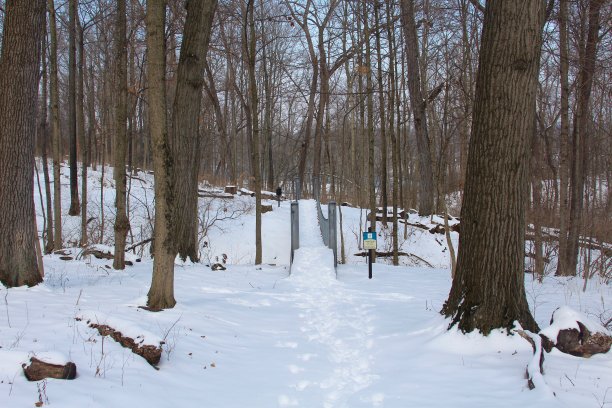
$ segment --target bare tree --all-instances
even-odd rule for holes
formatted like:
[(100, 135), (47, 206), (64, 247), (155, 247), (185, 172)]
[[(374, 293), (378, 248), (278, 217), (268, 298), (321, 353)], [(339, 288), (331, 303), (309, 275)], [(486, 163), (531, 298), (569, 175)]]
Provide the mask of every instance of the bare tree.
[(450, 293), (442, 312), (465, 333), (476, 329), (486, 334), (497, 328), (511, 328), (516, 320), (528, 330), (537, 331), (537, 324), (530, 313), (524, 289), (525, 207), (527, 196), (528, 150), (533, 129), (542, 31), (545, 13), (545, 1), (532, 0), (519, 3), (499, 0), (490, 0), (486, 5), (477, 78), (473, 125), (469, 153), (464, 199), (461, 215), (462, 224), (456, 273)]
[(206, 56), (217, 0), (191, 0), (186, 3), (187, 13), (183, 34), (177, 74), (176, 94), (172, 112), (172, 146), (174, 158), (175, 192), (174, 210), (175, 214), (175, 240), (179, 256), (183, 259), (189, 258), (194, 262), (198, 260), (198, 197), (197, 193), (201, 151), (200, 118)]
[(77, 65), (76, 38), (77, 26), (76, 21), (77, 17), (77, 0), (69, 0), (69, 70), (68, 103), (69, 107), (68, 112), (69, 144), (70, 152), (69, 156), (70, 178), (70, 190), (71, 202), (68, 214), (73, 216), (79, 214), (80, 210), (78, 190), (77, 162), (77, 140), (76, 117), (76, 89)]
[(117, 0), (117, 6), (115, 32), (116, 56), (116, 93), (117, 101), (115, 105), (115, 119), (116, 123), (115, 134), (114, 176), (116, 193), (115, 200), (116, 213), (114, 226), (115, 242), (113, 268), (120, 270), (125, 269), (125, 249), (127, 234), (129, 230), (129, 221), (126, 209), (126, 165), (127, 143), (127, 46), (127, 32), (126, 0)]
[(36, 107), (40, 58), (44, 24), (45, 4), (44, 0), (28, 1), (7, 1), (2, 40), (2, 51), (0, 57), (0, 135), (0, 225), (0, 282), (7, 287), (26, 285), (34, 286), (43, 280), (39, 272), (35, 243), (38, 239), (33, 195), (34, 181), (33, 176), (35, 149)]
[(53, 150), (53, 168), (54, 190), (54, 249), (61, 249), (63, 245), (62, 232), (61, 193), (61, 138), (59, 112), (59, 97), (57, 51), (57, 33), (55, 8), (53, 0), (48, 0), (49, 25), (50, 37), (50, 93), (51, 115), (51, 122)]
[(401, 0), (401, 18), (405, 40), (407, 63), (406, 67), (408, 74), (407, 78), (409, 90), (417, 144), (419, 169), (419, 214), (424, 215), (431, 215), (434, 210), (434, 191), (433, 170), (427, 126), (426, 101), (422, 91), (422, 80), (419, 67), (419, 51), (414, 9), (414, 0)]
[(174, 296), (174, 263), (176, 251), (172, 236), (172, 231), (174, 219), (172, 202), (174, 193), (172, 153), (169, 144), (167, 128), (165, 69), (165, 49), (164, 34), (166, 7), (166, 0), (149, 0), (147, 4), (146, 25), (147, 30), (146, 37), (148, 60), (149, 125), (151, 134), (153, 155), (153, 164), (155, 179), (155, 212), (154, 237), (155, 253), (151, 286), (148, 293), (147, 306), (152, 309), (161, 309), (172, 308), (176, 303)]

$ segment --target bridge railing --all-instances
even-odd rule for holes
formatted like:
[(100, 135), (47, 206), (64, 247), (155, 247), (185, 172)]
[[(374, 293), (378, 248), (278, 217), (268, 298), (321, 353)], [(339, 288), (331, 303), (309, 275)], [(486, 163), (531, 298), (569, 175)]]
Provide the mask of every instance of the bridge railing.
[(317, 214), (322, 237), (324, 244), (332, 250), (334, 255), (334, 267), (337, 267), (337, 237), (336, 204), (333, 200), (327, 204), (328, 214), (327, 219), (323, 213), (320, 200), (320, 179), (313, 177), (313, 184), (317, 206)]

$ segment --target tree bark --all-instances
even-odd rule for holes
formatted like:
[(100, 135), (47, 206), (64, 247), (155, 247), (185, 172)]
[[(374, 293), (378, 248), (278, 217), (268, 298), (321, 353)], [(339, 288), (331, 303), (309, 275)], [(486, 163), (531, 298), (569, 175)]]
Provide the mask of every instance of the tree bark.
[(420, 76), (419, 65), (419, 58), (418, 41), (415, 21), (414, 0), (401, 0), (401, 18), (405, 40), (407, 63), (407, 77), (410, 94), (410, 101), (414, 122), (418, 153), (419, 175), (419, 214), (424, 215), (431, 215), (434, 210), (434, 192), (433, 169), (430, 150), (426, 116), (426, 102), (423, 95), (421, 82), (425, 80)]
[(604, 0), (590, 0), (589, 5), (589, 18), (587, 39), (583, 50), (579, 52), (580, 56), (577, 90), (577, 104), (572, 133), (572, 145), (573, 153), (570, 171), (570, 192), (568, 234), (568, 241), (565, 254), (564, 267), (560, 274), (568, 276), (576, 275), (576, 268), (578, 263), (579, 239), (582, 218), (587, 162), (587, 142), (590, 117), (589, 108), (597, 51), (600, 11)]
[[(88, 194), (87, 184), (89, 145), (85, 132), (85, 116), (84, 111), (85, 107), (84, 90), (84, 83), (85, 79), (84, 74), (85, 57), (84, 42), (84, 32), (83, 28), (77, 20), (79, 30), (78, 70), (77, 95), (78, 104), (77, 109), (77, 127), (81, 153), (81, 234), (80, 245), (83, 247), (87, 246), (88, 242), (87, 223), (88, 219), (87, 212), (87, 192)], [(93, 89), (90, 91), (93, 93)]]
[(51, 122), (53, 152), (54, 208), (54, 249), (61, 249), (63, 245), (62, 232), (61, 191), (61, 137), (59, 117), (59, 98), (58, 75), (57, 50), (57, 34), (54, 1), (48, 0), (49, 25), (50, 37), (50, 88)]
[(569, 130), (569, 81), (568, 76), (569, 64), (568, 20), (568, 0), (560, 0), (558, 18), (559, 30), (560, 76), (560, 86), (561, 90), (560, 101), (560, 113), (561, 125), (559, 137), (560, 141), (559, 164), (560, 191), (559, 200), (559, 241), (557, 269), (555, 275), (562, 276), (568, 273), (567, 263), (568, 229), (569, 207), (569, 173), (570, 153)]
[(80, 208), (78, 190), (77, 159), (77, 141), (76, 118), (76, 31), (77, 5), (77, 0), (69, 0), (69, 78), (68, 100), (69, 110), (68, 114), (69, 140), (69, 145), (70, 149), (69, 156), (70, 178), (70, 185), (71, 203), (68, 214), (74, 216), (80, 214)]
[(198, 261), (198, 201), (197, 192), (201, 153), (200, 148), (200, 115), (206, 56), (217, 0), (191, 0), (186, 3), (187, 13), (178, 65), (176, 95), (173, 106), (172, 135), (172, 145), (174, 160), (174, 174), (175, 198), (174, 205), (175, 221), (174, 238), (179, 256), (184, 260), (189, 257), (193, 262)]
[(149, 125), (150, 125), (155, 183), (155, 215), (154, 228), (155, 254), (151, 286), (148, 293), (147, 306), (152, 309), (161, 309), (172, 308), (176, 303), (174, 296), (174, 261), (176, 252), (171, 233), (173, 226), (173, 165), (172, 154), (169, 144), (167, 128), (165, 69), (165, 48), (164, 35), (166, 0), (149, 0), (147, 4), (146, 25), (146, 39), (148, 58)]
[(258, 98), (257, 83), (255, 74), (256, 64), (256, 42), (254, 12), (254, 0), (248, 0), (246, 10), (244, 29), (244, 38), (246, 50), (245, 56), (247, 57), (248, 84), (249, 93), (248, 98), (248, 113), (251, 117), (252, 126), (251, 145), (253, 179), (254, 183), (253, 188), (255, 192), (256, 204), (256, 246), (255, 265), (262, 264), (261, 212), (261, 188), (260, 145), (258, 111)]
[(33, 200), (36, 116), (36, 104), (38, 93), (38, 77), (44, 21), (45, 5), (44, 0), (28, 1), (14, 1), (7, 2), (5, 11), (0, 62), (0, 142), (0, 222), (0, 282), (7, 287), (12, 287), (25, 285), (32, 286), (42, 281), (42, 277), (39, 273), (35, 243), (38, 238), (35, 220), (35, 208)]
[(456, 275), (448, 298), (441, 313), (452, 319), (451, 325), (458, 324), (458, 328), (464, 332), (479, 330), (485, 335), (498, 328), (511, 329), (517, 320), (523, 327), (534, 332), (540, 331), (529, 310), (524, 287), (525, 223), (525, 206), (527, 201), (529, 142), (533, 130), (541, 40), (545, 11), (545, 2), (541, 0), (518, 2), (491, 0), (486, 4), (477, 78), (474, 114), (463, 205), (461, 215), (462, 225)]
[[(42, 139), (42, 164), (45, 188), (47, 220), (46, 229), (46, 236), (44, 252), (50, 254), (53, 250), (54, 240), (53, 217), (53, 209), (51, 187), (48, 162), (48, 153), (49, 139), (47, 99), (48, 99), (48, 76), (46, 46), (47, 44), (46, 35), (43, 35), (41, 56), (42, 66), (42, 100), (40, 104), (41, 111), (40, 114), (39, 134)], [(43, 23), (44, 25), (43, 30), (46, 34), (46, 18), (44, 18)]]
[(113, 268), (117, 270), (125, 270), (125, 249), (127, 234), (129, 230), (129, 220), (126, 209), (126, 164), (127, 142), (127, 40), (126, 35), (127, 27), (126, 0), (118, 0), (115, 27), (116, 61), (116, 90), (115, 119), (116, 123), (115, 136), (114, 169), (113, 173), (116, 193), (115, 200), (116, 213), (114, 225), (115, 247), (114, 253)]

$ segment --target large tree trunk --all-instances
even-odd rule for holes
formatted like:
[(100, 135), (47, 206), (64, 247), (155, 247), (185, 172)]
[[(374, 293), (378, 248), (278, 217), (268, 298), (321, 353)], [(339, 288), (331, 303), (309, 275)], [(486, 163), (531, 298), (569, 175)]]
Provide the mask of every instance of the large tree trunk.
[(70, 150), (69, 155), (70, 177), (70, 184), (71, 204), (69, 210), (69, 215), (79, 215), (80, 209), (78, 191), (77, 160), (77, 142), (76, 119), (76, 29), (77, 7), (77, 0), (70, 0), (69, 3), (69, 77), (68, 101), (69, 109), (68, 115), (69, 139), (69, 144)]
[(573, 127), (572, 138), (573, 159), (571, 164), (570, 181), (570, 199), (568, 231), (568, 241), (565, 254), (560, 254), (566, 258), (563, 263), (564, 268), (561, 272), (562, 275), (575, 275), (578, 262), (579, 238), (582, 221), (582, 212), (584, 204), (584, 187), (586, 178), (588, 129), (590, 120), (589, 107), (597, 50), (600, 11), (604, 0), (590, 0), (589, 5), (589, 22), (587, 38), (583, 49), (580, 53), (577, 93), (577, 104)]
[(201, 153), (200, 148), (200, 134), (199, 123), (206, 56), (217, 0), (191, 0), (186, 3), (187, 13), (178, 67), (176, 93), (173, 108), (172, 133), (172, 146), (174, 158), (175, 192), (174, 210), (175, 218), (174, 238), (179, 256), (184, 260), (188, 257), (195, 263), (198, 259), (198, 199), (197, 192)]
[(51, 115), (51, 123), (53, 151), (54, 207), (54, 249), (61, 249), (63, 245), (62, 232), (61, 191), (61, 137), (59, 117), (59, 98), (58, 75), (57, 50), (57, 34), (54, 1), (48, 0), (49, 25), (50, 37), (50, 93)]
[(414, 0), (401, 0), (401, 18), (405, 40), (407, 63), (407, 80), (410, 93), (410, 101), (414, 122), (418, 153), (419, 175), (419, 214), (424, 215), (431, 215), (434, 210), (434, 190), (433, 173), (426, 117), (426, 102), (423, 95), (421, 83), (426, 79), (420, 77), (418, 41), (415, 21), (414, 6)]
[(176, 303), (174, 296), (174, 261), (176, 252), (171, 233), (173, 226), (173, 167), (172, 154), (169, 144), (167, 129), (165, 67), (165, 48), (164, 35), (166, 2), (162, 0), (149, 0), (147, 4), (146, 25), (146, 39), (148, 58), (148, 73), (149, 117), (153, 157), (153, 166), (155, 181), (155, 212), (154, 231), (155, 253), (151, 286), (148, 293), (147, 306), (152, 309), (159, 309), (172, 308)]
[(116, 59), (116, 92), (115, 115), (116, 126), (115, 130), (114, 175), (116, 194), (115, 201), (116, 213), (114, 226), (115, 244), (113, 268), (117, 270), (125, 270), (125, 249), (127, 234), (129, 227), (129, 220), (126, 209), (126, 164), (127, 142), (127, 42), (126, 33), (127, 27), (126, 4), (125, 0), (118, 0), (115, 29)]
[(0, 248), (0, 281), (7, 287), (12, 287), (25, 285), (34, 286), (43, 280), (38, 267), (35, 242), (38, 238), (35, 220), (35, 211), (33, 195), (34, 181), (33, 177), (35, 150), (36, 110), (40, 56), (44, 22), (45, 4), (44, 0), (29, 1), (15, 0), (6, 3), (2, 41), (2, 53), (0, 57), (0, 135)]
[(478, 330), (485, 334), (496, 328), (511, 328), (517, 320), (526, 329), (537, 332), (538, 328), (529, 310), (524, 287), (525, 223), (525, 206), (527, 202), (529, 143), (533, 131), (542, 28), (545, 14), (545, 2), (541, 0), (518, 2), (491, 0), (486, 4), (477, 78), (473, 123), (463, 204), (461, 215), (462, 225), (456, 275), (448, 298), (441, 312), (464, 332)]

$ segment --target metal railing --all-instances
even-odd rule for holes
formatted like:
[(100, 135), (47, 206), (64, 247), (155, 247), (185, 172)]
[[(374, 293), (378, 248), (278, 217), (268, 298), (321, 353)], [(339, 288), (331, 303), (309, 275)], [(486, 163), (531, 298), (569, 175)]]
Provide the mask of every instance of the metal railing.
[(328, 203), (328, 214), (327, 219), (324, 215), (321, 207), (320, 196), (320, 181), (317, 177), (313, 177), (313, 184), (317, 206), (317, 215), (324, 244), (332, 250), (334, 255), (334, 268), (337, 268), (337, 233), (336, 210), (336, 202), (332, 201)]
[[(295, 250), (299, 249), (299, 205), (297, 201), (293, 201), (295, 202), (291, 202), (290, 212), (291, 220), (291, 246), (290, 265), (294, 264), (293, 263)], [(291, 274), (291, 268), (290, 271)]]

